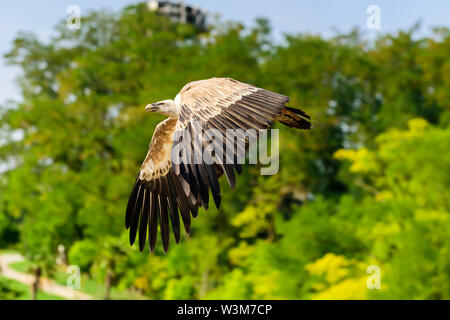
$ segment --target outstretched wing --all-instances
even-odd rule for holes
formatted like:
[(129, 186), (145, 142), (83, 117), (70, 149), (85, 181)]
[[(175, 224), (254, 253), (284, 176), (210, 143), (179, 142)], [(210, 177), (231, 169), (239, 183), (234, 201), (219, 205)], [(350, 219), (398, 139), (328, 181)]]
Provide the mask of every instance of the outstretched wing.
[[(259, 88), (228, 78), (213, 78), (206, 80), (197, 81), (187, 84), (181, 91), (177, 102), (180, 106), (180, 114), (174, 135), (175, 141), (185, 133), (189, 133), (191, 140), (191, 148), (213, 146), (216, 151), (220, 150), (225, 157), (216, 157), (213, 165), (204, 162), (196, 163), (192, 159), (185, 159), (179, 164), (174, 164), (174, 170), (176, 174), (183, 177), (190, 184), (190, 197), (196, 199), (197, 206), (202, 206), (208, 210), (210, 189), (217, 208), (220, 206), (221, 198), (217, 172), (225, 175), (232, 189), (235, 185), (235, 171), (240, 174), (242, 169), (240, 164), (251, 144), (257, 140), (259, 129), (267, 129), (272, 122), (277, 120), (289, 126), (304, 129), (310, 129), (310, 117), (302, 111), (284, 106), (290, 99), (286, 96)], [(222, 144), (218, 143), (210, 133), (215, 130), (222, 135)], [(227, 130), (235, 129), (235, 137), (230, 137)], [(237, 143), (235, 138), (245, 140), (245, 144)], [(232, 155), (226, 153), (228, 146), (232, 147)]]
[[(288, 97), (227, 78), (214, 78), (189, 83), (181, 91), (175, 101), (180, 107), (179, 119), (168, 119), (160, 123), (155, 130), (146, 158), (143, 163), (129, 198), (126, 213), (126, 227), (130, 229), (130, 244), (134, 244), (139, 228), (139, 246), (141, 251), (144, 249), (148, 232), (149, 247), (152, 252), (155, 247), (159, 222), (164, 252), (168, 251), (171, 223), (176, 242), (180, 241), (180, 227), (179, 210), (186, 232), (190, 233), (191, 213), (194, 218), (198, 215), (198, 207), (209, 208), (209, 191), (218, 209), (221, 201), (219, 178), (225, 175), (231, 188), (235, 187), (235, 170), (239, 175), (242, 171), (241, 161), (251, 144), (257, 140), (259, 129), (268, 128), (273, 121), (279, 121), (291, 127), (306, 129), (310, 128), (309, 116), (302, 111), (283, 106), (289, 101)], [(181, 162), (172, 162), (175, 149), (174, 141), (179, 141), (187, 133), (192, 137), (188, 142), (191, 150), (198, 148), (219, 150), (224, 157), (219, 157), (217, 153), (212, 152), (213, 158), (209, 163), (202, 156), (200, 160), (194, 159), (195, 153), (191, 153), (190, 158), (181, 157)], [(237, 129), (246, 130), (245, 134), (240, 133), (231, 139), (227, 134), (228, 129)], [(223, 138), (222, 143), (216, 140), (208, 128), (220, 133)], [(225, 151), (230, 145), (232, 150), (231, 156)], [(235, 138), (245, 141), (243, 146)], [(249, 129), (255, 129), (252, 133)]]
[(171, 223), (176, 242), (180, 241), (180, 222), (178, 210), (180, 211), (186, 233), (190, 232), (190, 213), (196, 214), (197, 207), (192, 205), (192, 201), (188, 198), (189, 186), (183, 177), (179, 177), (174, 173), (171, 162), (172, 138), (177, 119), (167, 119), (158, 125), (153, 135), (147, 155), (142, 165), (129, 198), (126, 213), (126, 227), (130, 229), (130, 245), (134, 243), (139, 228), (139, 247), (142, 252), (144, 248), (148, 231), (148, 239), (150, 250), (154, 250), (157, 238), (158, 222), (160, 226), (162, 243), (165, 253), (168, 249), (170, 232), (169, 219)]

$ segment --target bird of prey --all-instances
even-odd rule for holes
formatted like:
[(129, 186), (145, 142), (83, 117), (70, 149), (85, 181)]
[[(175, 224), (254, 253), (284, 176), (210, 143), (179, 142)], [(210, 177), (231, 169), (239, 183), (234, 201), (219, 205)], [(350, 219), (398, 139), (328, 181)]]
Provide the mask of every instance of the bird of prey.
[[(286, 96), (229, 78), (212, 78), (187, 83), (176, 96), (174, 100), (167, 100), (147, 105), (145, 111), (156, 112), (169, 117), (157, 125), (150, 143), (147, 155), (141, 167), (130, 195), (126, 211), (126, 227), (129, 231), (131, 246), (134, 243), (139, 229), (139, 247), (142, 252), (148, 239), (149, 247), (153, 253), (156, 243), (159, 224), (164, 252), (168, 251), (171, 223), (176, 243), (180, 241), (180, 215), (186, 232), (190, 234), (191, 224), (191, 217), (197, 217), (199, 206), (208, 209), (210, 191), (217, 208), (220, 206), (221, 198), (219, 178), (224, 175), (233, 190), (236, 182), (235, 170), (239, 175), (242, 171), (242, 166), (237, 157), (239, 151), (247, 152), (250, 144), (248, 137), (242, 137), (245, 141), (244, 145), (228, 141), (226, 135), (228, 129), (256, 130), (267, 129), (275, 120), (291, 127), (301, 129), (311, 129), (311, 117), (301, 110), (284, 106), (290, 99)], [(200, 137), (197, 141), (204, 146), (212, 145), (218, 149), (224, 148), (225, 143), (232, 143), (232, 155), (221, 159), (217, 156), (212, 163), (190, 161), (185, 157), (175, 164), (172, 155), (176, 139), (185, 131), (193, 136)], [(225, 137), (221, 144), (207, 133), (209, 129), (216, 130)]]

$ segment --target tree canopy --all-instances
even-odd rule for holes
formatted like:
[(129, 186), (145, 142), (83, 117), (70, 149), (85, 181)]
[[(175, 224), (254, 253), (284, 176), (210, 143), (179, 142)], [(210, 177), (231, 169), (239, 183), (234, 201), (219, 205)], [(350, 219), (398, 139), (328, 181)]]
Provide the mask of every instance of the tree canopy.
[[(450, 299), (450, 162), (450, 76), (450, 31), (444, 28), (436, 29), (431, 37), (418, 37), (416, 28), (382, 36), (368, 43), (357, 30), (330, 38), (303, 34), (287, 35), (281, 44), (272, 42), (269, 21), (258, 18), (253, 26), (217, 22), (206, 31), (200, 31), (189, 25), (173, 23), (138, 3), (118, 12), (93, 12), (82, 18), (81, 30), (68, 30), (63, 23), (56, 27), (57, 33), (49, 42), (42, 42), (31, 33), (19, 33), (6, 57), (9, 64), (19, 66), (23, 72), (20, 82), (22, 101), (0, 111), (0, 160), (9, 165), (0, 178), (0, 245), (18, 248), (29, 258), (51, 272), (59, 243), (69, 249), (69, 263), (79, 265), (84, 272), (103, 281), (108, 274), (112, 285), (122, 290), (132, 289), (151, 299), (344, 299), (349, 298)], [(290, 106), (301, 106), (315, 121), (311, 132), (280, 129), (280, 172), (272, 176), (260, 176), (258, 167), (246, 166), (234, 192), (222, 184), (223, 201), (220, 209), (201, 210), (193, 224), (191, 237), (186, 236), (165, 255), (159, 246), (154, 254), (139, 253), (137, 247), (129, 248), (123, 220), (128, 196), (156, 125), (163, 117), (143, 113), (147, 103), (174, 97), (186, 82), (210, 77), (230, 77), (290, 96)], [(366, 285), (369, 265), (378, 265), (381, 271), (381, 290), (369, 290)]]

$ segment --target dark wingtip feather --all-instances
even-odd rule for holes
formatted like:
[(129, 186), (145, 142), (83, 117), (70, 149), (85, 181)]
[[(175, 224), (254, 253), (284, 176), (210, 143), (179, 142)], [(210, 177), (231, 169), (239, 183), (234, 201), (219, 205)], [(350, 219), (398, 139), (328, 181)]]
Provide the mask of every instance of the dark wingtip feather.
[(301, 110), (289, 107), (284, 107), (284, 108), (281, 113), (281, 114), (277, 120), (282, 123), (289, 127), (301, 129), (305, 129), (307, 130), (311, 128), (311, 117)]
[(137, 177), (135, 183), (131, 192), (129, 198), (127, 205), (125, 219), (125, 225), (128, 230), (131, 225), (132, 218), (133, 216), (134, 208), (136, 204), (137, 193), (139, 189), (138, 186), (139, 177)]
[(154, 252), (155, 247), (157, 238), (158, 218), (159, 207), (158, 202), (158, 197), (156, 192), (152, 192), (151, 204), (150, 215), (150, 220), (148, 234), (149, 247), (151, 252)]
[(158, 188), (159, 196), (158, 194), (159, 204), (159, 218), (160, 224), (161, 238), (163, 245), (164, 251), (167, 251), (169, 246), (169, 235), (170, 237), (169, 229), (168, 204), (167, 199), (168, 193), (166, 181), (163, 177), (158, 180)]
[(198, 208), (197, 206), (193, 206), (192, 208), (191, 206), (191, 211), (193, 218), (196, 218), (198, 215)]
[(220, 209), (221, 202), (221, 198), (220, 194), (217, 196), (212, 197), (214, 198), (215, 204), (217, 209)]
[(188, 235), (190, 235), (191, 231), (191, 226), (192, 225), (188, 224), (183, 225), (185, 226), (185, 233)]
[(168, 199), (169, 209), (169, 215), (176, 243), (178, 244), (180, 240), (180, 223), (179, 218), (178, 207), (176, 199), (177, 197), (177, 193), (174, 184), (170, 183), (171, 179), (170, 180), (171, 173), (169, 172), (168, 176), (164, 177), (165, 182), (164, 182), (167, 188)]
[(233, 190), (235, 189), (236, 181), (236, 180), (233, 167), (229, 165), (226, 165), (224, 166), (227, 179), (231, 189)]
[(133, 209), (132, 214), (132, 218), (130, 223), (129, 240), (131, 246), (133, 245), (136, 239), (137, 231), (139, 223), (140, 213), (141, 215), (143, 201), (143, 197), (145, 190), (143, 186), (139, 186), (139, 188), (136, 203)]
[(139, 246), (141, 253), (144, 250), (146, 241), (147, 233), (148, 220), (150, 213), (150, 200), (151, 192), (149, 189), (145, 189), (144, 200), (144, 206), (141, 215), (139, 227)]
[(236, 164), (235, 166), (236, 172), (240, 175), (242, 172), (242, 165), (240, 164)]

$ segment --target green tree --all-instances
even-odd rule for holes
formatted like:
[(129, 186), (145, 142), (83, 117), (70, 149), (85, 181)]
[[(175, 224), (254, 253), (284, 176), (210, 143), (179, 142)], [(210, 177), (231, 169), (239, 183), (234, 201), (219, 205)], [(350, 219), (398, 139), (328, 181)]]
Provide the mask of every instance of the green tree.
[[(57, 245), (62, 244), (69, 250), (69, 262), (80, 266), (85, 273), (107, 284), (106, 299), (111, 288), (132, 290), (154, 299), (251, 298), (377, 298), (448, 298), (448, 238), (445, 231), (448, 226), (448, 156), (449, 86), (449, 58), (450, 33), (446, 28), (436, 29), (432, 37), (419, 37), (415, 28), (392, 35), (383, 35), (373, 42), (366, 42), (357, 30), (328, 39), (309, 35), (287, 35), (281, 44), (271, 42), (270, 22), (259, 18), (252, 27), (233, 22), (216, 23), (204, 32), (189, 25), (172, 23), (169, 19), (148, 11), (146, 4), (136, 4), (117, 12), (93, 12), (83, 18), (81, 30), (68, 30), (63, 23), (56, 27), (56, 36), (45, 44), (29, 33), (19, 33), (5, 59), (22, 70), (22, 101), (5, 106), (0, 115), (0, 161), (6, 165), (0, 181), (0, 245), (15, 245), (45, 273), (50, 274), (54, 266)], [(234, 192), (222, 183), (223, 202), (220, 210), (201, 211), (192, 226), (192, 238), (186, 235), (176, 247), (173, 240), (166, 256), (159, 247), (153, 255), (140, 254), (136, 248), (129, 248), (124, 227), (124, 212), (131, 187), (155, 126), (164, 117), (145, 114), (143, 108), (147, 103), (175, 96), (183, 85), (190, 81), (215, 76), (228, 76), (291, 96), (290, 105), (303, 107), (314, 119), (313, 131), (301, 132), (284, 128), (280, 132), (280, 172), (273, 176), (260, 176), (258, 167), (245, 167)], [(367, 263), (382, 265), (389, 288), (377, 295), (359, 287)]]
[(362, 230), (371, 244), (371, 252), (377, 259), (385, 270), (387, 287), (383, 297), (394, 298), (399, 296), (410, 299), (449, 299), (450, 289), (448, 285), (450, 278), (450, 236), (448, 232), (450, 225), (450, 200), (448, 190), (450, 178), (448, 168), (450, 164), (448, 157), (441, 156), (450, 154), (448, 142), (450, 130), (432, 126), (422, 119), (413, 119), (408, 122), (408, 130), (391, 129), (376, 138), (377, 149), (342, 150), (336, 153), (336, 157), (350, 161), (351, 165), (344, 171), (343, 177), (356, 188), (364, 188), (367, 200), (362, 204), (364, 212), (372, 213), (373, 217), (364, 224)]

